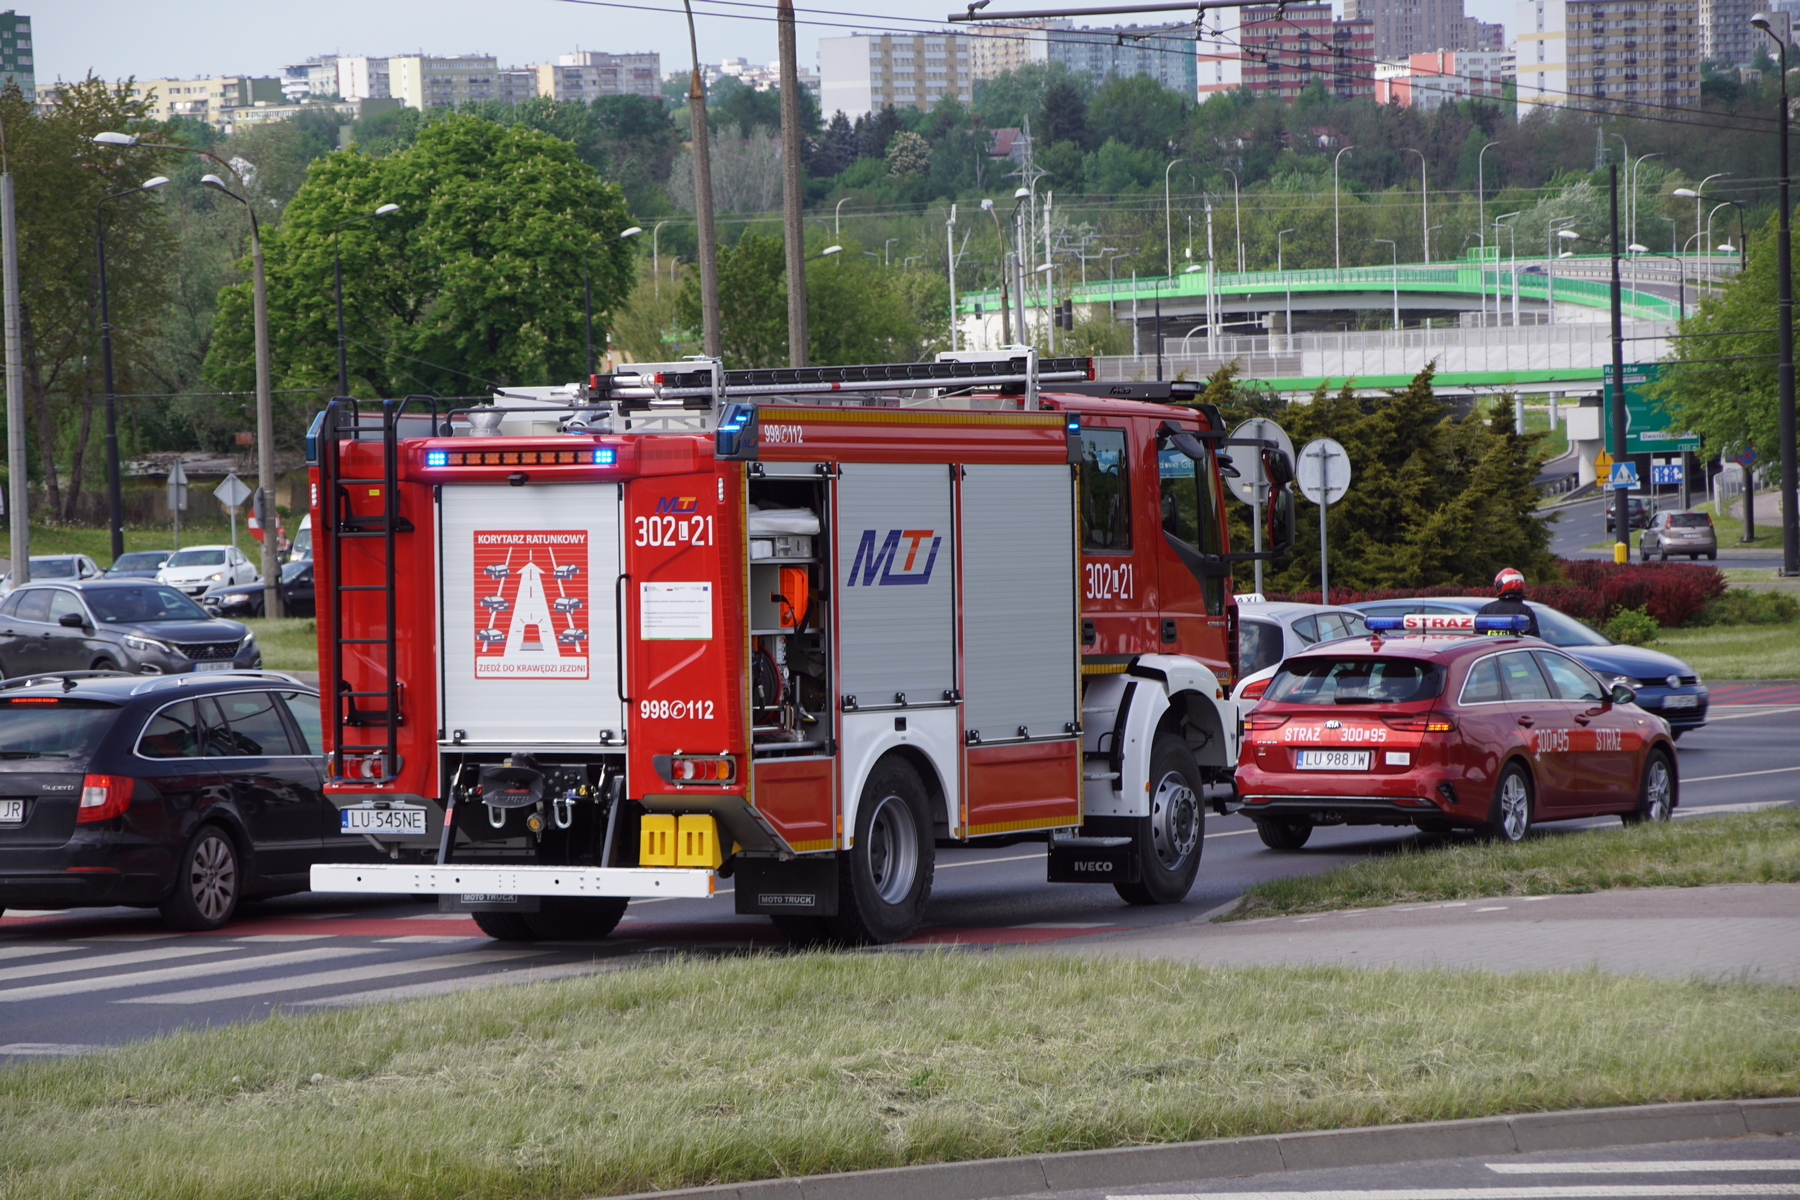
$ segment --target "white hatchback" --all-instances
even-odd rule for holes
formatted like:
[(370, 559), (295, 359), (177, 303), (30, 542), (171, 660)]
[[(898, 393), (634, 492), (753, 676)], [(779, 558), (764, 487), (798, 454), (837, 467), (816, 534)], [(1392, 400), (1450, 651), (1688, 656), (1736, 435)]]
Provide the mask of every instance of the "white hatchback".
[(259, 572), (246, 556), (234, 546), (221, 544), (190, 547), (177, 550), (157, 573), (157, 581), (168, 585), (191, 597), (198, 596), (213, 588), (258, 582)]

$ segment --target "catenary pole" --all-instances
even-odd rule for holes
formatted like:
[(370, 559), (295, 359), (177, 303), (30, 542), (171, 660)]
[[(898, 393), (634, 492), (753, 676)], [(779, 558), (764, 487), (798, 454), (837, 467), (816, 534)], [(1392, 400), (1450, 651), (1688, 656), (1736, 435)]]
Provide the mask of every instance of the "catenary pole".
[(800, 102), (793, 0), (778, 0), (778, 47), (780, 70), (780, 110), (783, 169), (787, 283), (789, 365), (795, 367), (808, 366), (808, 320), (805, 283), (804, 204), (804, 182), (801, 159)]

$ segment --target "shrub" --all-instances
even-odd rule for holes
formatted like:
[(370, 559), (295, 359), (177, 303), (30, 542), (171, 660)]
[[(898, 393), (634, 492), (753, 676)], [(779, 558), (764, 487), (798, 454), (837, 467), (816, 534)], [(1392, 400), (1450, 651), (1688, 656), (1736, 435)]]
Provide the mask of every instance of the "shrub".
[(1637, 646), (1646, 645), (1654, 641), (1659, 628), (1655, 619), (1642, 607), (1620, 609), (1602, 629), (1604, 635), (1621, 644)]
[(1708, 602), (1703, 609), (1690, 620), (1689, 624), (1701, 626), (1749, 624), (1753, 625), (1786, 624), (1800, 618), (1800, 600), (1785, 592), (1735, 587)]

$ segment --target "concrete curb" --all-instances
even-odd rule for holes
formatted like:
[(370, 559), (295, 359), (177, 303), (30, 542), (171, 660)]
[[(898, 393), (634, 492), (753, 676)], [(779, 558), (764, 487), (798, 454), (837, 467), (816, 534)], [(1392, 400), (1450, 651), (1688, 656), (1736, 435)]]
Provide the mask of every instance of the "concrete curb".
[(1747, 1136), (1800, 1134), (1800, 1096), (1760, 1100), (1697, 1102), (1532, 1114), (1251, 1137), (905, 1167), (638, 1194), (613, 1200), (904, 1200), (926, 1195), (938, 1200), (984, 1200), (1052, 1191), (1114, 1188), (1281, 1173), (1322, 1168), (1395, 1164), (1479, 1155), (1494, 1156), (1541, 1151), (1568, 1151)]

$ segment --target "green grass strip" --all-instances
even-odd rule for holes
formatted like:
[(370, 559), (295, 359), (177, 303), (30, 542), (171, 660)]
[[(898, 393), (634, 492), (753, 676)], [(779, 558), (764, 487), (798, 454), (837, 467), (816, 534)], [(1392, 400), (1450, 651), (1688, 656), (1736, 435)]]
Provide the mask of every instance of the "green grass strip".
[(1407, 903), (1486, 897), (1580, 893), (1609, 889), (1800, 881), (1800, 809), (1785, 808), (1756, 813), (1680, 819), (1665, 825), (1579, 831), (1548, 828), (1520, 844), (1495, 843), (1459, 836), (1438, 840), (1403, 842), (1393, 854), (1368, 858), (1316, 875), (1269, 880), (1250, 885), (1233, 919)]
[(1800, 679), (1800, 623), (1780, 625), (1745, 625), (1659, 630), (1650, 648), (1673, 656), (1689, 664), (1704, 682), (1726, 679)]
[(178, 1034), (101, 1055), (0, 1070), (0, 1194), (46, 1200), (82, 1198), (356, 1200), (542, 1200), (907, 1164), (1574, 1107), (1790, 1094), (1800, 1089), (1800, 987), (1730, 982), (1673, 982), (1600, 975), (1288, 968), (1211, 970), (1168, 963), (1034, 955), (848, 953), (685, 961), (591, 977)]

